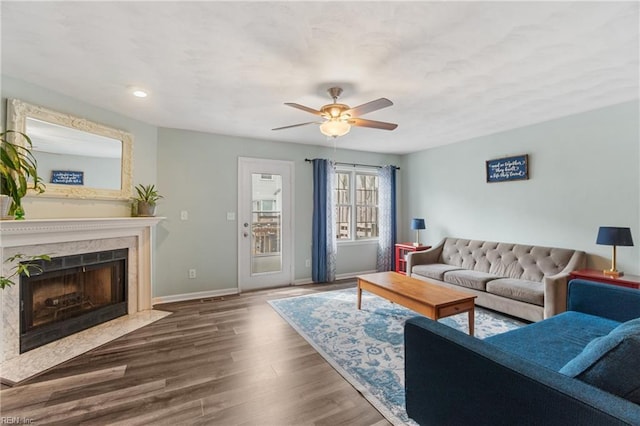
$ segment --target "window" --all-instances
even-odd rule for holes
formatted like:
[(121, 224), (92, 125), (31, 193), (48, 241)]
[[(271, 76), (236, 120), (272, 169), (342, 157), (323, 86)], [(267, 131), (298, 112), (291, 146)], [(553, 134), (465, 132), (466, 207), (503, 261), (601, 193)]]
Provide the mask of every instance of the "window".
[(262, 200), (254, 200), (253, 202), (253, 206), (254, 212), (268, 212), (277, 211), (276, 206), (276, 200), (273, 200), (266, 199)]
[(337, 241), (343, 241), (378, 238), (378, 176), (370, 172), (358, 171), (345, 171), (337, 170), (336, 175), (335, 195), (336, 205), (336, 222), (335, 227)]
[(253, 254), (257, 256), (272, 253), (280, 253), (280, 211), (277, 210), (277, 200), (269, 199), (253, 200), (253, 221), (252, 225), (253, 239)]

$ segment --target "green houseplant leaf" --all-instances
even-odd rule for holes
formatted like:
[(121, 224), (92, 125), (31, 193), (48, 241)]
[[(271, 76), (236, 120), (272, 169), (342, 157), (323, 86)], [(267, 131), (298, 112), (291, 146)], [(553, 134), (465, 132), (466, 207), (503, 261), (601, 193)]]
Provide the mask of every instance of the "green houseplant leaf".
[(157, 190), (153, 184), (148, 185), (138, 184), (135, 188), (138, 195), (137, 200), (149, 203), (150, 204), (154, 204), (160, 199), (165, 198), (159, 194)]
[(28, 194), (29, 188), (39, 193), (44, 192), (45, 188), (44, 182), (37, 172), (37, 161), (32, 152), (32, 141), (27, 135), (21, 132), (9, 130), (0, 133), (0, 193), (8, 196), (13, 200), (9, 212), (10, 215), (22, 210), (21, 199)]
[(45, 254), (39, 255), (29, 256), (19, 253), (6, 259), (4, 263), (10, 263), (14, 261), (20, 262), (10, 269), (8, 277), (0, 275), (0, 290), (12, 285), (15, 285), (14, 278), (22, 274), (28, 277), (34, 272), (42, 272), (42, 269), (38, 263), (32, 263), (38, 260), (51, 261), (50, 256)]
[(164, 197), (158, 193), (158, 191), (153, 184), (148, 185), (138, 184), (135, 188), (137, 195), (132, 204), (132, 215), (146, 217), (155, 216), (156, 202), (160, 199)]

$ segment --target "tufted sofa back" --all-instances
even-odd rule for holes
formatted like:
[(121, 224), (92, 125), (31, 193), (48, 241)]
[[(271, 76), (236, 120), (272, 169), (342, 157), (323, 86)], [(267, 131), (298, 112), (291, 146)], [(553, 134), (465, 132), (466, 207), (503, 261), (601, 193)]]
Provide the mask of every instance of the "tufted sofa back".
[(441, 254), (440, 262), (468, 269), (493, 274), (498, 276), (542, 282), (544, 276), (554, 275), (562, 271), (567, 265), (574, 254), (576, 250), (493, 242), (450, 238), (446, 237)]

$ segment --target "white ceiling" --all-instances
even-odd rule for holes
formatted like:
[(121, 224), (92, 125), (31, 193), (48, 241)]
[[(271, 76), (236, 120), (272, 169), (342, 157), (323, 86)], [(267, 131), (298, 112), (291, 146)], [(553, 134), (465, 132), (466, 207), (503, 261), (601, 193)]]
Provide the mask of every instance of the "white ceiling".
[[(337, 84), (345, 88), (341, 101), (352, 107), (384, 96), (396, 105), (368, 114), (364, 118), (399, 123), (395, 131), (356, 128), (337, 141), (339, 147), (386, 153), (408, 153), (639, 98), (639, 2), (153, 2), (1, 2), (2, 17), (2, 73), (157, 126), (309, 144), (331, 145), (315, 125), (278, 131), (271, 128), (315, 120), (315, 116), (282, 104), (291, 101), (316, 108), (330, 102), (326, 89)], [(132, 97), (128, 91), (131, 86), (146, 88), (151, 94), (146, 100)]]

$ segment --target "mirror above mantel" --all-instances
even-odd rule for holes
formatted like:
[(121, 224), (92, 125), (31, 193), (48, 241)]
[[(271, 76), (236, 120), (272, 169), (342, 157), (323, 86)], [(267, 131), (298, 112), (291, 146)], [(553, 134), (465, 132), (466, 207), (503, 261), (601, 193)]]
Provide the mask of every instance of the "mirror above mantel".
[(7, 99), (7, 128), (25, 133), (29, 136), (33, 144), (33, 153), (38, 162), (38, 172), (42, 177), (46, 185), (46, 191), (38, 197), (54, 197), (126, 200), (132, 197), (132, 160), (133, 138), (130, 133), (90, 121), (86, 119), (63, 113), (15, 99)]

